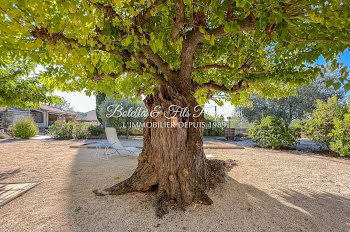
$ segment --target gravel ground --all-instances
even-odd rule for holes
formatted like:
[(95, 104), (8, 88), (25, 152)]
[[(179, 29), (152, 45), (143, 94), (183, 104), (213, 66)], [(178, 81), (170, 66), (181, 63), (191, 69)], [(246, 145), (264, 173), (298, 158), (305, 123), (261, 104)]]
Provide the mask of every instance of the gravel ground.
[[(97, 160), (94, 149), (71, 149), (70, 145), (83, 143), (80, 141), (28, 140), (0, 140), (0, 183), (11, 182), (41, 181), (41, 184), (13, 201), (0, 208), (0, 231), (103, 231), (221, 231), (284, 231), (350, 231), (350, 161), (307, 154), (299, 151), (280, 151), (246, 147), (245, 149), (223, 150), (206, 150), (220, 159), (234, 159), (238, 164), (228, 173), (227, 182), (208, 193), (215, 203), (210, 206), (191, 204), (185, 212), (175, 208), (162, 219), (156, 219), (152, 203), (154, 197), (153, 193), (132, 193), (120, 196), (95, 197), (92, 189), (108, 187), (130, 176), (137, 164), (137, 157), (113, 157), (108, 160)], [(140, 145), (143, 141), (121, 141), (126, 145)]]
[[(305, 138), (303, 138), (298, 140), (298, 143), (295, 148), (298, 150), (313, 151), (319, 151), (323, 149), (323, 151), (327, 151), (327, 149), (326, 148), (322, 148), (322, 149), (314, 142), (312, 140)], [(258, 145), (250, 139), (242, 139), (244, 140), (232, 141), (227, 141), (227, 142), (241, 146), (248, 147), (255, 147)]]

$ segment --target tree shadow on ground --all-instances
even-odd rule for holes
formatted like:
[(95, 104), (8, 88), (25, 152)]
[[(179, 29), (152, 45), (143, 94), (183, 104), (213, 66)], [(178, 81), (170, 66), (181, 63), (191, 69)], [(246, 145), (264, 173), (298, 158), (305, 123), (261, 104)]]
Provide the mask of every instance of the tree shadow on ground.
[(16, 138), (12, 138), (10, 139), (2, 139), (0, 140), (0, 144), (5, 143), (13, 143), (23, 141), (28, 141), (28, 139), (22, 139)]
[(72, 231), (250, 231), (341, 231), (350, 231), (350, 199), (345, 197), (329, 193), (318, 193), (307, 190), (300, 192), (289, 189), (273, 190), (263, 191), (255, 186), (238, 182), (228, 176), (225, 184), (220, 184), (216, 189), (208, 192), (215, 204), (208, 206), (194, 204), (189, 206), (183, 211), (175, 207), (161, 219), (156, 218), (153, 206), (154, 193), (130, 193), (125, 195), (98, 197), (93, 194), (92, 190), (108, 187), (130, 176), (137, 164), (137, 159), (133, 157), (115, 157), (108, 160), (99, 160), (93, 155), (95, 151), (90, 151), (86, 149), (81, 149), (76, 157), (71, 173), (71, 182), (68, 190), (70, 195), (69, 203), (67, 207)]
[(15, 169), (13, 170), (0, 173), (0, 181), (2, 181), (20, 172), (22, 170), (19, 168), (17, 169)]

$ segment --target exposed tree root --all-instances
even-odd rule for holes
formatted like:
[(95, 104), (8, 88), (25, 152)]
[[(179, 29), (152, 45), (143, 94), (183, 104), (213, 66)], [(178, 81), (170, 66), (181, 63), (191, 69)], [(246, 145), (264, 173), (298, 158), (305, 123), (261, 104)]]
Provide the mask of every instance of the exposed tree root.
[(104, 191), (108, 192), (109, 195), (119, 195), (124, 194), (135, 191), (133, 187), (132, 186), (131, 179), (129, 178), (115, 185), (105, 189)]
[[(178, 188), (179, 190), (174, 197), (170, 197), (169, 192), (164, 189), (159, 187), (159, 183), (155, 182), (160, 178), (154, 178), (155, 171), (152, 168), (153, 174), (143, 168), (140, 168), (140, 163), (139, 166), (131, 177), (111, 187), (107, 188), (103, 191), (94, 190), (95, 196), (115, 195), (119, 195), (128, 193), (136, 191), (141, 192), (158, 190), (155, 200), (154, 204), (156, 212), (156, 217), (161, 217), (169, 212), (169, 208), (175, 205), (179, 208), (184, 209), (187, 204), (183, 201), (183, 194), (189, 194), (181, 191), (181, 188)], [(213, 202), (205, 192), (209, 189), (215, 187), (219, 183), (223, 183), (225, 176), (225, 170), (232, 167), (232, 163), (219, 160), (206, 160), (207, 164), (207, 188), (203, 190), (202, 186), (198, 186), (194, 191), (193, 196), (193, 202), (202, 204), (207, 205), (211, 205)], [(140, 177), (140, 173), (147, 174), (147, 177), (152, 179), (145, 180), (146, 175)]]
[(169, 211), (168, 206), (169, 208), (169, 200), (167, 194), (165, 190), (160, 190), (157, 195), (156, 198), (155, 202), (156, 216), (160, 218), (165, 214), (167, 214)]

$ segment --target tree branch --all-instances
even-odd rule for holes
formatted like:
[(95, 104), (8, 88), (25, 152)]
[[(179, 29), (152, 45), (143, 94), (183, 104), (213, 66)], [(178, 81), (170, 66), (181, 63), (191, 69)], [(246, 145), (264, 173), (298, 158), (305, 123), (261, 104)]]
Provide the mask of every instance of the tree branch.
[(136, 25), (141, 27), (147, 22), (148, 22), (151, 17), (152, 16), (151, 11), (153, 11), (160, 5), (167, 2), (164, 0), (156, 0), (150, 7), (146, 9), (146, 11), (139, 13), (136, 17), (135, 15), (134, 21)]
[(228, 20), (228, 22), (233, 20), (233, 15), (234, 17), (232, 10), (232, 8), (233, 0), (229, 0), (227, 13), (226, 20), (227, 22)]
[(143, 76), (144, 72), (140, 70), (137, 70), (125, 68), (123, 70), (117, 73), (111, 73), (107, 74), (103, 73), (98, 73), (97, 69), (95, 69), (94, 75), (92, 79), (93, 81), (97, 81), (102, 80), (107, 76), (109, 76), (115, 79), (119, 78), (121, 76), (126, 73), (135, 73)]
[(158, 67), (161, 72), (165, 74), (168, 78), (173, 78), (174, 74), (172, 70), (170, 69), (169, 64), (165, 63), (161, 57), (158, 54), (154, 53), (150, 47), (146, 45), (142, 45), (142, 47), (145, 52), (150, 60)]
[(99, 50), (114, 54), (123, 57), (123, 60), (128, 61), (132, 60), (131, 59), (131, 53), (127, 51), (129, 50), (124, 49), (123, 51), (113, 50), (107, 50), (105, 45), (101, 43), (100, 43), (98, 39), (96, 39), (100, 45), (100, 47), (97, 46), (93, 47), (85, 45), (84, 46), (79, 43), (77, 39), (70, 38), (66, 37), (63, 33), (49, 33), (48, 29), (44, 28), (39, 28), (35, 27), (36, 28), (29, 33), (34, 37), (43, 41), (46, 41), (54, 45), (59, 41), (66, 43), (68, 48), (72, 50), (72, 44), (76, 44), (78, 47), (82, 47)]
[(197, 90), (202, 89), (214, 90), (218, 91), (227, 92), (233, 93), (241, 91), (249, 88), (249, 81), (242, 79), (241, 80), (237, 82), (238, 83), (234, 85), (230, 88), (228, 88), (224, 85), (219, 85), (212, 81), (209, 82), (198, 86), (197, 89)]
[[(186, 38), (183, 42), (182, 49), (182, 63), (180, 71), (180, 75), (185, 77), (189, 77), (193, 70), (192, 64), (193, 65), (195, 47), (201, 42), (205, 41), (204, 34), (200, 32), (198, 28), (193, 28), (195, 29), (186, 33)], [(236, 20), (237, 24), (239, 25), (241, 30), (246, 31), (250, 31), (255, 29), (255, 22), (256, 20), (254, 16), (250, 15), (248, 17), (242, 20)], [(224, 28), (224, 24), (218, 27), (213, 29), (206, 29), (206, 34), (213, 35), (217, 38), (226, 35)]]
[(195, 68), (194, 67), (194, 71), (197, 71), (202, 70), (215, 68), (216, 69), (231, 70), (232, 68), (226, 65), (212, 64), (211, 65), (207, 65)]
[[(68, 48), (72, 49), (72, 44), (76, 44), (80, 47), (84, 47), (96, 49), (112, 53), (118, 55), (122, 56), (124, 61), (130, 61), (132, 55), (128, 50), (119, 51), (115, 50), (107, 51), (105, 45), (101, 44), (101, 48), (95, 47), (83, 46), (77, 42), (79, 41), (72, 38), (68, 38), (62, 33), (52, 33), (50, 34), (46, 28), (36, 28), (30, 32), (33, 37), (40, 39), (44, 41), (48, 41), (50, 43), (55, 44), (59, 41), (65, 42)], [(171, 71), (167, 64), (163, 62), (159, 55), (153, 53), (153, 51), (146, 45), (145, 49), (153, 64), (157, 66), (165, 75), (171, 75)], [(100, 74), (95, 72), (93, 80), (100, 80), (107, 75), (116, 78), (127, 72), (134, 72), (142, 75), (143, 73), (141, 70), (127, 69), (124, 62), (123, 67), (123, 71), (118, 73), (104, 74)], [(148, 69), (147, 73), (151, 74), (159, 84), (163, 84), (167, 85), (169, 84), (166, 79), (162, 75), (157, 73), (153, 73)], [(146, 61), (147, 59), (143, 53), (138, 53), (136, 57), (145, 67)]]
[(310, 42), (339, 42), (339, 40), (329, 39), (312, 39), (302, 38), (296, 35), (289, 30), (288, 29), (288, 34), (299, 42), (301, 43)]
[(95, 8), (99, 10), (103, 10), (104, 14), (104, 17), (110, 19), (108, 20), (112, 20), (117, 17), (120, 19), (118, 20), (122, 20), (122, 19), (116, 12), (113, 8), (113, 7), (109, 5), (105, 5), (101, 3), (93, 2), (90, 0), (88, 0)]
[(180, 37), (180, 30), (182, 29), (186, 22), (185, 19), (185, 5), (183, 1), (184, 0), (175, 0), (175, 18), (173, 22), (173, 26), (171, 34), (173, 41), (176, 42)]
[[(227, 65), (211, 64), (209, 65), (207, 65), (194, 68), (193, 71), (197, 71), (201, 70), (212, 69), (231, 70), (235, 70), (234, 69), (230, 67), (226, 64)], [(244, 71), (249, 70), (250, 72), (251, 73), (253, 73), (258, 74), (262, 72), (251, 70), (248, 69), (252, 68), (250, 67), (255, 63), (253, 62), (248, 63), (250, 59), (250, 58), (236, 70), (239, 71), (237, 72)]]
[(141, 52), (140, 52), (135, 55), (135, 58), (141, 62), (144, 66), (144, 67), (147, 71), (147, 73), (151, 74), (154, 78), (159, 84), (170, 85), (170, 83), (166, 80), (162, 74), (154, 73), (151, 72), (147, 67), (148, 61), (153, 65), (157, 68), (156, 64), (154, 64), (152, 60), (148, 60), (146, 56)]

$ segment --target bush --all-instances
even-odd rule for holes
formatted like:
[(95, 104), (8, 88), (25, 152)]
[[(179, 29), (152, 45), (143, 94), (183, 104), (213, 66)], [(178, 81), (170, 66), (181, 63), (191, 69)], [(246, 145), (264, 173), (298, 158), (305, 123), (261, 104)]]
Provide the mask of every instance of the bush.
[(90, 135), (97, 136), (98, 136), (104, 133), (104, 128), (103, 128), (100, 126), (90, 125), (88, 128), (88, 130), (90, 134)]
[(327, 136), (329, 136), (331, 140), (330, 145), (330, 149), (338, 153), (342, 156), (345, 156), (350, 155), (350, 111), (349, 109), (349, 113), (345, 115), (343, 120), (337, 119), (334, 120), (334, 128), (330, 134)]
[(334, 123), (336, 119), (342, 119), (346, 111), (346, 106), (340, 102), (337, 98), (337, 96), (332, 96), (334, 97), (329, 98), (327, 102), (324, 102), (320, 100), (317, 101), (317, 107), (313, 112), (310, 118), (306, 120), (305, 125), (305, 131), (308, 137), (309, 137), (321, 147), (325, 146), (329, 147), (332, 139), (329, 135), (334, 128)]
[(72, 137), (75, 139), (87, 139), (90, 134), (89, 129), (88, 131), (89, 125), (85, 123), (73, 123), (72, 133)]
[(28, 138), (33, 137), (38, 134), (39, 130), (37, 125), (35, 124), (34, 120), (30, 117), (22, 117), (14, 122), (13, 127), (13, 133), (15, 137), (24, 138)]
[(224, 118), (221, 114), (221, 116), (214, 115), (216, 116), (212, 116), (205, 114), (204, 116), (206, 120), (206, 126), (204, 130), (204, 136), (223, 136), (224, 134), (224, 129), (226, 128), (223, 126), (227, 124), (225, 123), (224, 122)]
[(207, 126), (210, 125), (210, 127), (206, 127), (204, 130), (204, 135), (207, 136), (224, 136), (224, 129), (225, 129), (220, 123), (224, 124), (219, 120), (215, 119), (216, 120), (211, 120), (207, 119), (206, 122), (207, 122)]
[(71, 139), (73, 138), (72, 133), (73, 127), (73, 123), (68, 123), (61, 121), (56, 121), (54, 124), (49, 127), (49, 133), (53, 138), (58, 139)]
[(300, 138), (301, 132), (300, 127), (289, 127), (288, 125), (284, 125), (281, 120), (273, 116), (269, 116), (262, 119), (260, 123), (259, 121), (254, 122), (253, 126), (249, 130), (249, 135), (253, 141), (258, 143), (261, 147), (282, 148), (289, 148), (297, 144), (296, 139)]
[(78, 123), (72, 122), (68, 123), (61, 121), (56, 121), (53, 125), (49, 127), (49, 133), (53, 138), (58, 139), (86, 139), (90, 134), (89, 129), (89, 125), (85, 123)]

